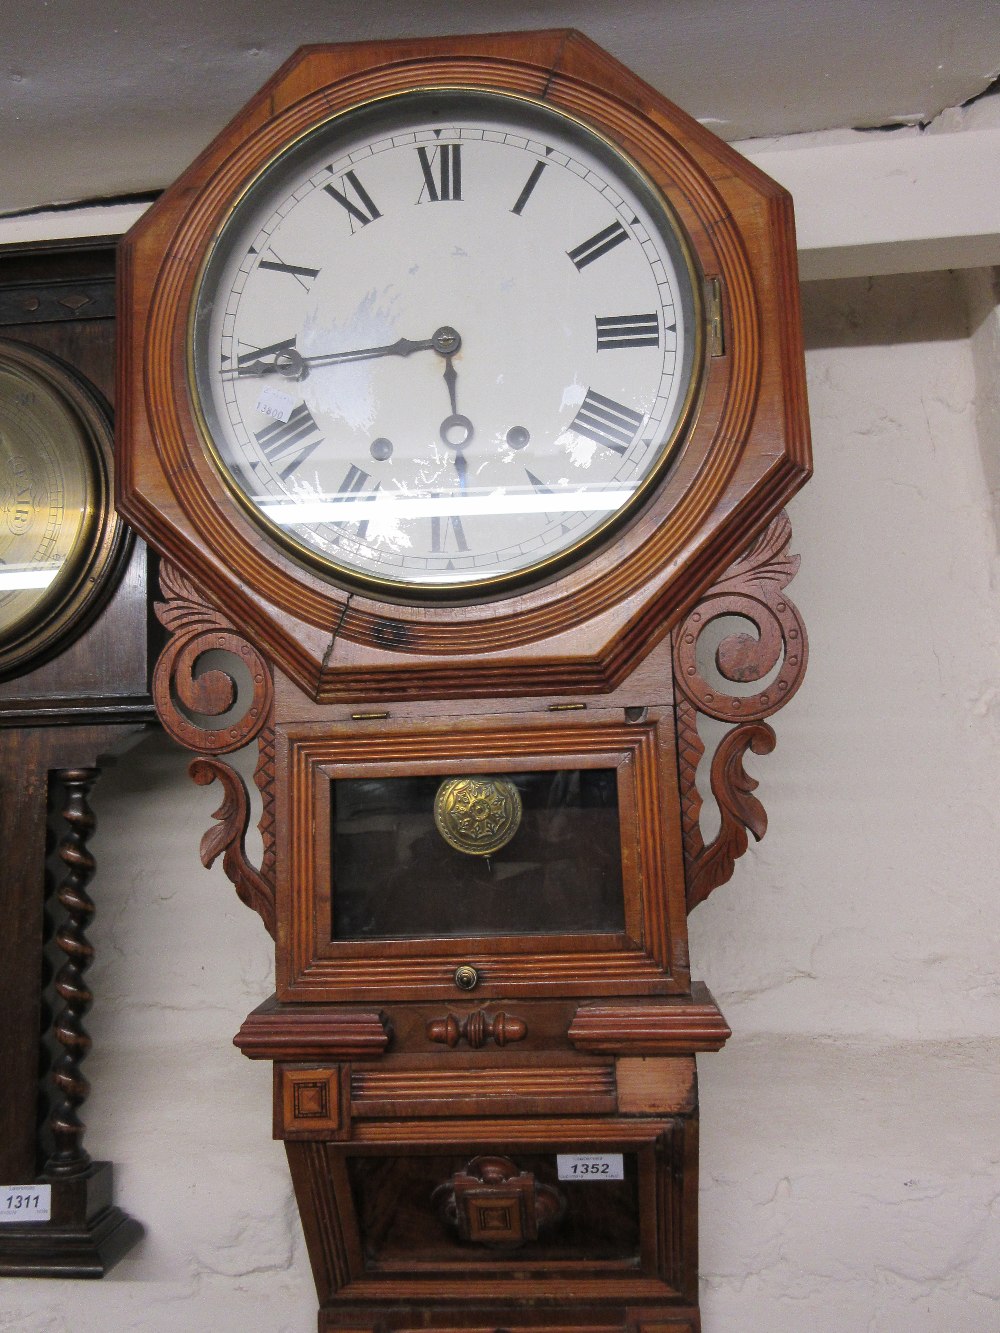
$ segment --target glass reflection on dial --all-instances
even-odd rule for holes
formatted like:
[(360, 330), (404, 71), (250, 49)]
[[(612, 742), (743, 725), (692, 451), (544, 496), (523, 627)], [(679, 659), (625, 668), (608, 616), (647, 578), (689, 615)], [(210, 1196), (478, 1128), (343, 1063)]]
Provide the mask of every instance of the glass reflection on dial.
[(250, 512), (316, 562), (359, 580), (413, 589), (460, 588), (519, 578), (567, 558), (635, 506), (672, 456), (693, 397), (701, 351), (695, 272), (678, 225), (651, 185), (616, 149), (572, 119), (522, 98), (452, 91), (393, 96), (323, 125), (268, 167), (247, 190), (221, 232), (200, 281), (192, 348), (195, 393), (215, 457)]
[(51, 388), (24, 366), (13, 361), (0, 362), (0, 644), (10, 640), (56, 595), (64, 572), (68, 575), (94, 516), (94, 477), (81, 443), (79, 423)]

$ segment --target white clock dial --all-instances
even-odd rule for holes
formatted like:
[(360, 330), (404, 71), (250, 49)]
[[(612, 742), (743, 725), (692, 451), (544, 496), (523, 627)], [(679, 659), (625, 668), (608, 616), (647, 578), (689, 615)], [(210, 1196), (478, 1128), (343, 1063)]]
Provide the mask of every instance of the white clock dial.
[(395, 96), (326, 123), (267, 167), (240, 200), (215, 243), (199, 287), (193, 337), (193, 388), (218, 462), (251, 512), (310, 559), (351, 580), (407, 591), (473, 589), (536, 577), (588, 547), (639, 503), (674, 453), (693, 399), (701, 356), (700, 307), (694, 269), (677, 223), (660, 196), (619, 152), (579, 123), (529, 101), (500, 95), (444, 91)]

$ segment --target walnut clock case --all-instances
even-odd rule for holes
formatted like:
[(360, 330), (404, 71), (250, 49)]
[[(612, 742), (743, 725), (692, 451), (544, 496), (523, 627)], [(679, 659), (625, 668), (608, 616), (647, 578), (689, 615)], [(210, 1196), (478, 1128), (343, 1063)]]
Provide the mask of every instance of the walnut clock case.
[[(685, 913), (723, 881), (766, 819), (741, 760), (775, 745), (767, 717), (795, 693), (805, 665), (805, 631), (784, 589), (797, 567), (782, 506), (808, 476), (809, 451), (791, 204), (781, 189), (578, 33), (560, 31), (302, 49), (125, 238), (121, 254), (118, 481), (120, 509), (165, 557), (158, 614), (171, 635), (153, 684), (163, 725), (196, 752), (194, 780), (220, 783), (225, 797), (200, 848), (206, 865), (216, 858), (275, 938), (277, 993), (247, 1018), (235, 1041), (248, 1057), (274, 1061), (274, 1134), (285, 1142), (320, 1300), (320, 1329), (697, 1329), (697, 1052), (721, 1048), (729, 1031), (710, 994), (690, 978)], [(722, 828), (707, 845), (700, 834), (698, 713), (730, 723), (710, 763)], [(256, 743), (265, 856), (255, 868), (243, 852), (250, 796), (222, 755)], [(751, 632), (723, 637), (707, 675), (702, 631), (741, 616)]]

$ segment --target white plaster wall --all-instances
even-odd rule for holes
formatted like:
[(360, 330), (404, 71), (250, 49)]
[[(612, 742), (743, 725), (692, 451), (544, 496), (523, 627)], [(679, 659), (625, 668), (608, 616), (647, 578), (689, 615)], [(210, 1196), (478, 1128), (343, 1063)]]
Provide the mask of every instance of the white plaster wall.
[(722, 1054), (701, 1059), (703, 1307), (706, 1333), (989, 1333), (1000, 1328), (1000, 1061), (998, 988), (997, 795), (1000, 790), (1000, 626), (996, 529), (985, 464), (1000, 448), (977, 401), (968, 294), (973, 287), (977, 319), (994, 319), (981, 298), (987, 279), (930, 275), (810, 284), (804, 294), (816, 476), (790, 509), (803, 568), (790, 589), (810, 626), (811, 662), (805, 686), (775, 723), (779, 739), (774, 755), (748, 762), (771, 818), (768, 836), (692, 919), (692, 958), (725, 1010), (735, 1035)]
[[(748, 761), (771, 819), (768, 836), (692, 919), (692, 960), (723, 1006), (735, 1034), (723, 1053), (701, 1058), (703, 1315), (706, 1333), (986, 1333), (1000, 1329), (1000, 1096), (997, 879), (1000, 718), (996, 517), (991, 500), (1000, 446), (990, 348), (996, 344), (995, 288), (988, 274), (934, 274), (808, 284), (804, 293), (817, 476), (790, 508), (803, 569), (790, 588), (810, 627), (812, 660), (805, 687), (777, 721), (777, 752)], [(0, 1327), (21, 1332), (298, 1333), (314, 1327), (314, 1295), (281, 1148), (270, 1139), (270, 1067), (248, 1063), (229, 1043), (242, 1017), (272, 990), (270, 940), (218, 871), (202, 871), (196, 848), (219, 796), (186, 780), (186, 758), (161, 736), (151, 736), (106, 773), (97, 791), (99, 877), (95, 882), (93, 1051), (85, 1066), (95, 1089), (84, 1111), (90, 1152), (116, 1162), (118, 1202), (147, 1226), (147, 1239), (101, 1283), (7, 1280), (0, 1284)]]
[[(989, 276), (940, 274), (807, 284), (804, 295), (817, 475), (791, 508), (802, 571), (790, 588), (810, 626), (812, 659), (806, 686), (776, 721), (777, 752), (748, 761), (771, 819), (767, 838), (739, 863), (734, 878), (692, 916), (692, 957), (735, 1029), (724, 1052), (700, 1059), (703, 1134), (701, 1260), (705, 1333), (987, 1333), (1000, 1328), (1000, 1097), (997, 873), (999, 723), (997, 541), (987, 468), (1000, 446), (975, 391), (993, 311)], [(218, 796), (187, 781), (185, 756), (154, 735), (107, 772), (94, 798), (98, 813), (94, 988), (88, 1148), (117, 1162), (119, 1203), (148, 1226), (147, 1239), (102, 1282), (7, 1281), (0, 1285), (0, 1327), (25, 1333), (105, 1333), (109, 1330), (301, 1332), (314, 1326), (314, 1294), (280, 1146), (270, 1140), (270, 1067), (248, 1063), (229, 1043), (241, 1019), (272, 989), (270, 940), (218, 871), (202, 871), (196, 848)]]

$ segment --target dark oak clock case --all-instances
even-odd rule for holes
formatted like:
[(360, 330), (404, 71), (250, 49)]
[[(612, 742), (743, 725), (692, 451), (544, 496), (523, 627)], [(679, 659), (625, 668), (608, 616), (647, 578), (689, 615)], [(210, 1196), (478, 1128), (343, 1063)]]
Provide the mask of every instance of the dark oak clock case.
[[(124, 240), (120, 294), (119, 489), (121, 510), (165, 557), (158, 614), (170, 635), (153, 687), (164, 727), (196, 752), (194, 780), (220, 783), (224, 798), (200, 849), (206, 865), (221, 855), (230, 879), (276, 940), (276, 993), (247, 1018), (235, 1040), (247, 1057), (274, 1061), (274, 1134), (285, 1142), (320, 1300), (321, 1329), (697, 1329), (697, 1053), (721, 1048), (729, 1031), (712, 997), (690, 976), (685, 913), (725, 880), (766, 819), (742, 759), (774, 748), (768, 717), (795, 693), (806, 662), (805, 630), (784, 589), (797, 567), (782, 506), (808, 476), (809, 452), (791, 203), (779, 187), (577, 33), (549, 32), (304, 49), (292, 59)], [(688, 234), (704, 286), (706, 356), (699, 408), (678, 456), (640, 513), (586, 559), (517, 593), (458, 603), (384, 599), (319, 574), (268, 540), (225, 487), (201, 442), (187, 380), (186, 335), (196, 275), (230, 201), (274, 151), (329, 114), (376, 95), (422, 86), (491, 88), (536, 98), (591, 124), (631, 156), (667, 196)], [(522, 859), (506, 894), (481, 892), (498, 866), (450, 852), (435, 830), (427, 797), (444, 778), (511, 774), (524, 797)], [(707, 844), (700, 833), (700, 714), (729, 724), (709, 766), (722, 826)], [(265, 855), (257, 867), (244, 854), (250, 797), (225, 754), (255, 743)], [(711, 673), (698, 650), (702, 632), (725, 616), (750, 623), (718, 644)], [(573, 1176), (566, 1154), (589, 1155), (608, 1179)]]
[[(105, 499), (110, 534), (102, 566), (92, 567), (55, 624), (40, 622), (0, 681), (0, 836), (3, 848), (3, 929), (0, 933), (0, 1009), (5, 1017), (0, 1043), (0, 1180), (6, 1188), (41, 1183), (52, 1189), (51, 1219), (0, 1225), (0, 1276), (101, 1277), (141, 1236), (141, 1226), (112, 1202), (112, 1163), (92, 1161), (84, 1146), (83, 1104), (90, 1089), (81, 1064), (91, 1045), (84, 1021), (92, 1000), (86, 973), (94, 952), (86, 933), (96, 908), (88, 890), (96, 868), (88, 843), (95, 826), (89, 796), (103, 762), (132, 743), (156, 719), (150, 692), (150, 631), (147, 592), (148, 551), (115, 520), (109, 492)], [(115, 360), (115, 242), (106, 238), (0, 247), (0, 334), (72, 397), (88, 403), (110, 446)]]

